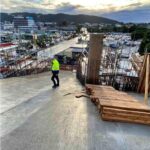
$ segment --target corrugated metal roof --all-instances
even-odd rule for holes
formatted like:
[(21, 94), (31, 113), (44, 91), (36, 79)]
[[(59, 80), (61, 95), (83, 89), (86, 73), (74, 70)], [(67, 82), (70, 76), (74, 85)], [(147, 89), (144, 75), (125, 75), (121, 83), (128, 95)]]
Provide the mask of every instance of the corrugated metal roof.
[(9, 46), (14, 46), (16, 44), (10, 43), (0, 43), (0, 48), (11, 47)]

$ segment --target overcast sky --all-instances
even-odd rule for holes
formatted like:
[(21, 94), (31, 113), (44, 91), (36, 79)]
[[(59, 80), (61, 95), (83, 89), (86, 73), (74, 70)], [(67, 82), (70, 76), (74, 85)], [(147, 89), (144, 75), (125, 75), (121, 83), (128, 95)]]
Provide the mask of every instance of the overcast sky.
[(24, 12), (45, 13), (57, 13), (76, 14), (87, 14), (91, 15), (102, 16), (120, 21), (125, 22), (150, 22), (150, 0), (1, 0), (0, 6), (1, 8), (1, 12), (5, 12), (9, 13), (14, 12)]

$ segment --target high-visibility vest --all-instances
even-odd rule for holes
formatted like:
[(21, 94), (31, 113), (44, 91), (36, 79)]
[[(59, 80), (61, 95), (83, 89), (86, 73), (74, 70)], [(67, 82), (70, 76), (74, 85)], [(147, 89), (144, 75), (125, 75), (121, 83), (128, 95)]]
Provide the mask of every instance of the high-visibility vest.
[(60, 65), (57, 59), (54, 59), (52, 62), (52, 69), (51, 67), (52, 71), (59, 71), (60, 67)]

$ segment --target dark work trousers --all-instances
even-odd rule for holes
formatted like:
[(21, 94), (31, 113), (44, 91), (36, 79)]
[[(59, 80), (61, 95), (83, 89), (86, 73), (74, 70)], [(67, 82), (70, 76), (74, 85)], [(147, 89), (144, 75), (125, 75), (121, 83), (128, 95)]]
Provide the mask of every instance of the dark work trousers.
[[(51, 80), (53, 81), (54, 86), (59, 86), (59, 76), (58, 78), (59, 71), (52, 71), (52, 76)], [(56, 82), (57, 80), (57, 84)]]

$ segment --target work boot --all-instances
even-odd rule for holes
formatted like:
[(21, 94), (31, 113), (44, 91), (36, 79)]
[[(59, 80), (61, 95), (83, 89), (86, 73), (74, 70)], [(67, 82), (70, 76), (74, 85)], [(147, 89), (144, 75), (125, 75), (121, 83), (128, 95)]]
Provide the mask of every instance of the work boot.
[(56, 84), (56, 86), (59, 86), (59, 84)]
[(58, 85), (53, 85), (52, 88), (56, 88), (57, 86)]

